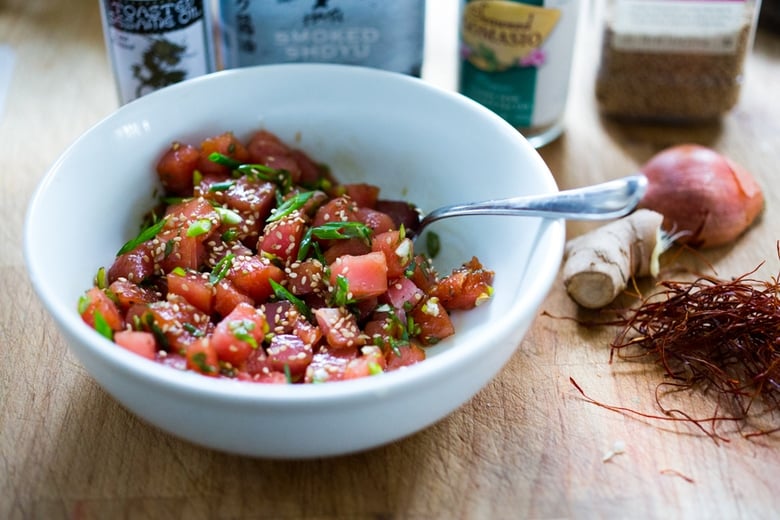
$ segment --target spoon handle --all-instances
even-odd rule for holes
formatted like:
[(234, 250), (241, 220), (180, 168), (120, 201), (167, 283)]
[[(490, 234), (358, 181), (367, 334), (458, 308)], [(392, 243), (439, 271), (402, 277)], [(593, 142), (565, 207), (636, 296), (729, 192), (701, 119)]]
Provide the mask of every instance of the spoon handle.
[(547, 218), (562, 218), (574, 220), (603, 220), (621, 217), (631, 212), (636, 206), (646, 191), (648, 181), (644, 175), (638, 174), (586, 187), (562, 191), (550, 194), (525, 196), (446, 206), (434, 210), (422, 219), (420, 229), (434, 221), (450, 217), (469, 215), (506, 215), (533, 216)]

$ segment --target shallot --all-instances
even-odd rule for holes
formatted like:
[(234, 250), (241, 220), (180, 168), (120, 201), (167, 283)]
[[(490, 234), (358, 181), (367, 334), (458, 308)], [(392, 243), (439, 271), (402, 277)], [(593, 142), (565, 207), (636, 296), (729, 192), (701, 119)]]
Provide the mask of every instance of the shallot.
[(752, 224), (763, 208), (764, 200), (762, 190), (752, 175), (744, 168), (725, 156), (707, 147), (694, 144), (682, 144), (665, 149), (651, 158), (640, 170), (648, 177), (648, 189), (639, 206), (656, 211), (664, 216), (663, 229), (689, 232), (677, 242), (684, 242), (693, 247), (712, 247), (732, 243)]

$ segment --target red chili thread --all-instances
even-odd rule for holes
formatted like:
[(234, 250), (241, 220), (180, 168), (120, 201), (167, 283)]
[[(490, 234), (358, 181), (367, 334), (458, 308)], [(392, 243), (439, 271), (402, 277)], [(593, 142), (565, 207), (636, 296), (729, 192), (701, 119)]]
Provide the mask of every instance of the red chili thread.
[[(664, 415), (645, 414), (628, 408), (604, 404), (588, 396), (574, 380), (569, 380), (586, 400), (603, 408), (653, 419), (689, 422), (717, 441), (728, 441), (716, 431), (719, 424), (728, 421), (738, 422), (743, 431), (753, 417), (767, 416), (777, 424), (780, 410), (780, 280), (775, 276), (766, 281), (753, 278), (759, 267), (735, 279), (725, 280), (710, 276), (700, 276), (692, 282), (678, 281), (662, 281), (658, 292), (646, 298), (634, 309), (618, 312), (619, 317), (599, 325), (613, 325), (622, 328), (611, 343), (610, 362), (617, 356), (622, 359), (650, 359), (661, 366), (667, 379), (656, 387), (655, 400)], [(695, 390), (716, 396), (714, 411), (711, 417), (696, 418), (682, 410), (667, 408), (662, 403), (665, 390)], [(747, 438), (780, 431), (779, 425), (743, 434)]]

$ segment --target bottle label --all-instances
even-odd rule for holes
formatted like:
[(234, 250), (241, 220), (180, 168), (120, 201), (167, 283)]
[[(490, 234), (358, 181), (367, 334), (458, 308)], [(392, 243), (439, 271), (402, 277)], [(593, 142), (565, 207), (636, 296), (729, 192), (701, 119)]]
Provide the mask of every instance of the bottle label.
[(295, 62), (319, 62), (351, 64), (379, 68), (419, 76), (422, 63), (424, 36), (424, 0), (369, 1), (361, 0), (220, 0), (220, 17), (224, 51), (223, 56), (225, 67), (231, 68), (261, 64)]
[(153, 91), (184, 80), (205, 74), (214, 70), (210, 39), (209, 25), (205, 12), (204, 0), (107, 0), (101, 3), (104, 11), (106, 40), (112, 60), (121, 100), (125, 103)]
[(561, 13), (559, 9), (549, 9), (508, 1), (482, 1), (469, 3), (465, 8), (462, 30), (462, 48), (466, 59), (478, 69), (491, 72), (505, 70), (514, 67), (536, 67), (543, 63), (545, 56), (542, 45), (559, 20)]
[(745, 19), (745, 2), (740, 0), (705, 1), (619, 0), (615, 3), (611, 28), (614, 33), (612, 44), (614, 48), (624, 51), (649, 51), (663, 53), (734, 54), (738, 51), (740, 31), (750, 21)]
[(491, 109), (520, 130), (552, 124), (561, 116), (565, 104), (577, 16), (575, 0), (470, 0), (464, 8), (461, 30), (461, 51), (462, 63), (460, 81), (461, 92)]

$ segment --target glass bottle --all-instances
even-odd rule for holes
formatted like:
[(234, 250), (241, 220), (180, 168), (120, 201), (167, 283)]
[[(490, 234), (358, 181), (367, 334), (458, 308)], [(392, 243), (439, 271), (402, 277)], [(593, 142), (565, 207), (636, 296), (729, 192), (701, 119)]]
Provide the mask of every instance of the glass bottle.
[(760, 0), (708, 0), (690, 1), (668, 0), (607, 0), (604, 23), (601, 59), (596, 81), (596, 96), (601, 112), (616, 118), (677, 123), (692, 122), (716, 119), (731, 109), (737, 103), (743, 78), (745, 59), (752, 46)]
[(491, 109), (519, 130), (533, 146), (540, 147), (557, 138), (561, 133), (567, 100), (580, 5), (579, 0), (467, 0), (463, 10), (461, 25), (461, 63), (459, 91)]
[(220, 23), (223, 67), (232, 68), (263, 64), (312, 62), (349, 64), (378, 68), (418, 76), (421, 72), (423, 56), (425, 11), (425, 0), (292, 0), (278, 1), (256, 0), (220, 0)]
[(209, 0), (100, 0), (100, 5), (105, 39), (109, 57), (113, 70), (120, 100), (122, 104), (169, 85), (214, 71), (215, 65)]

